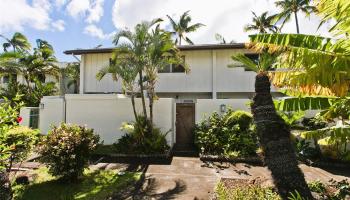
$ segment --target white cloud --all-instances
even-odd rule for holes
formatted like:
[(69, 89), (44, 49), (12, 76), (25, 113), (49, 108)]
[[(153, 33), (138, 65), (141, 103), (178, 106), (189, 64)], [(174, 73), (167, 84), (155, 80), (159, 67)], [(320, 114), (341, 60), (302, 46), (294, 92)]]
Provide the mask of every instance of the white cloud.
[[(194, 42), (199, 43), (215, 43), (215, 33), (219, 33), (224, 36), (227, 40), (234, 40), (240, 42), (248, 40), (249, 33), (244, 33), (243, 28), (246, 24), (251, 22), (252, 17), (251, 10), (259, 14), (268, 10), (270, 14), (278, 12), (273, 0), (222, 0), (218, 1), (208, 0), (124, 0), (116, 0), (112, 10), (112, 15), (113, 23), (117, 29), (126, 27), (131, 28), (143, 20), (151, 20), (158, 17), (163, 17), (167, 23), (166, 14), (176, 18), (187, 10), (191, 10), (190, 14), (194, 23), (201, 22), (207, 26), (201, 28), (196, 32), (190, 35)], [(326, 28), (322, 28), (317, 33), (317, 28), (319, 24), (319, 18), (315, 16), (311, 16), (310, 20), (303, 15), (299, 13), (300, 28), (302, 33), (329, 35)], [(293, 19), (284, 27), (283, 32), (290, 32), (295, 33), (295, 24)]]
[(103, 8), (104, 0), (70, 0), (70, 1), (67, 5), (66, 9), (69, 15), (70, 15), (75, 18), (84, 17), (87, 23), (99, 22), (101, 18), (103, 15)]
[(99, 22), (101, 18), (103, 15), (103, 8), (104, 0), (96, 0), (92, 2), (89, 10), (89, 14), (86, 20), (88, 23)]
[(88, 0), (71, 0), (68, 4), (66, 9), (67, 9), (68, 12), (72, 17), (77, 18), (80, 16), (84, 16), (89, 8), (90, 6), (90, 1)]
[(64, 21), (60, 19), (61, 20), (57, 20), (55, 21), (51, 24), (54, 29), (59, 31), (61, 32), (65, 30), (65, 23)]
[(66, 4), (67, 0), (55, 0), (55, 6), (58, 8), (60, 8)]
[(89, 24), (91, 25), (86, 26), (84, 30), (84, 33), (93, 37), (96, 37), (103, 40), (108, 39), (110, 39), (115, 33), (113, 32), (108, 34), (104, 33), (102, 29), (101, 29), (95, 25), (93, 24)]
[(49, 1), (43, 0), (33, 0), (32, 6), (25, 0), (0, 0), (0, 11), (1, 15), (0, 20), (0, 32), (15, 31), (22, 31), (24, 26), (29, 26), (36, 29), (41, 30), (48, 30), (50, 27), (50, 22), (51, 20), (49, 15), (50, 5)]

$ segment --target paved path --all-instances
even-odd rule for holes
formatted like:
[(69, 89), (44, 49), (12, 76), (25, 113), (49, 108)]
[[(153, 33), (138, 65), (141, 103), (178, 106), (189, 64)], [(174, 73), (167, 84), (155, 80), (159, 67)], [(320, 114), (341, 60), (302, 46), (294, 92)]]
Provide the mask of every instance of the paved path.
[[(143, 199), (179, 199), (183, 200), (204, 199), (209, 199), (214, 189), (217, 182), (222, 178), (252, 179), (258, 177), (265, 179), (267, 179), (266, 184), (272, 184), (270, 172), (265, 167), (253, 166), (242, 163), (234, 164), (236, 165), (224, 164), (206, 165), (197, 158), (179, 157), (174, 157), (172, 161), (171, 165), (149, 165), (146, 174), (146, 179), (143, 184), (142, 191), (139, 196)], [(337, 180), (341, 180), (348, 177), (333, 174), (324, 170), (304, 165), (300, 165), (308, 181), (313, 180), (319, 180), (326, 183), (332, 178)]]

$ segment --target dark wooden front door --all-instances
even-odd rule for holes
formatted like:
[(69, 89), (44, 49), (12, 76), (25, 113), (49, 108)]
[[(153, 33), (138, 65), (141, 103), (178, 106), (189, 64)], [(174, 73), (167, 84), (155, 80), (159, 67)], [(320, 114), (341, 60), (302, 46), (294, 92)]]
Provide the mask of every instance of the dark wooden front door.
[(195, 104), (191, 103), (180, 103), (176, 105), (176, 147), (178, 150), (182, 150), (191, 149), (193, 146), (194, 140), (194, 136), (193, 131), (195, 124)]

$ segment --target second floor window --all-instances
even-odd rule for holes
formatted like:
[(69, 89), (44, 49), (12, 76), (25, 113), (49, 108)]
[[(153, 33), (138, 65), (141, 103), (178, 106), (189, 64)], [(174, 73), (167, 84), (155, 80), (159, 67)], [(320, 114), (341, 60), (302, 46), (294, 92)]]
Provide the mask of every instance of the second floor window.
[[(185, 73), (185, 69), (184, 66), (180, 65), (171, 64), (167, 65), (162, 69), (161, 69), (157, 72), (162, 73)], [(185, 58), (183, 55), (182, 59), (183, 57), (183, 59), (185, 63)]]

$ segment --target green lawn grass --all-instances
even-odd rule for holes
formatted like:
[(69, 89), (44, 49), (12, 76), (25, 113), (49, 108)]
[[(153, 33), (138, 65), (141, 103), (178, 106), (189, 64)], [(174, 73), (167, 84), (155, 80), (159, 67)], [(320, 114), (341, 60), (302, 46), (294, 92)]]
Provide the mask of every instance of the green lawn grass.
[(27, 186), (17, 185), (13, 187), (15, 193), (14, 195), (16, 200), (60, 200), (83, 199), (89, 200), (106, 199), (126, 187), (130, 184), (140, 179), (141, 173), (127, 173), (121, 176), (118, 176), (117, 171), (107, 171), (102, 170), (98, 171), (93, 171), (87, 170), (84, 172), (84, 176), (79, 183), (62, 183), (57, 179), (48, 174), (48, 168), (41, 168), (36, 171), (38, 175), (34, 182)]

